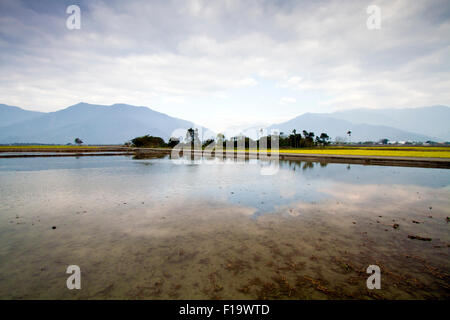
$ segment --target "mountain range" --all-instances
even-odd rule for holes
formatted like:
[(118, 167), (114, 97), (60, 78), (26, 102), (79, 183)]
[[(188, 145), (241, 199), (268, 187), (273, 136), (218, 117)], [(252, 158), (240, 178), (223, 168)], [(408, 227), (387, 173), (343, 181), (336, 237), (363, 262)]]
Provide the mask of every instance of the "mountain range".
[[(267, 130), (276, 129), (287, 134), (292, 132), (293, 128), (299, 131), (304, 130), (318, 134), (324, 132), (328, 134), (333, 140), (350, 141), (356, 142), (361, 141), (376, 141), (386, 138), (392, 141), (446, 141), (450, 140), (449, 133), (445, 134), (445, 128), (443, 126), (436, 130), (427, 130), (423, 127), (433, 124), (432, 120), (425, 121), (419, 118), (408, 119), (408, 121), (399, 122), (395, 127), (387, 125), (381, 124), (383, 122), (372, 121), (370, 110), (365, 117), (362, 111), (359, 118), (352, 121), (346, 120), (343, 112), (336, 116), (332, 113), (328, 114), (307, 113), (283, 123), (272, 125)], [(410, 131), (405, 128), (414, 127), (415, 122), (418, 127), (423, 126), (420, 130), (414, 131)], [(438, 136), (434, 134), (437, 130), (444, 133)], [(347, 131), (351, 131), (351, 137), (347, 137)], [(447, 117), (450, 121), (450, 113)]]
[(86, 144), (121, 144), (135, 137), (147, 134), (161, 137), (167, 141), (175, 130), (182, 128), (186, 130), (191, 127), (201, 128), (204, 134), (214, 135), (207, 129), (196, 125), (192, 122), (172, 117), (145, 107), (141, 107), (124, 104), (115, 104), (110, 106), (79, 103), (62, 110), (46, 113), (27, 111), (13, 106), (0, 105), (0, 144), (15, 143), (39, 143), (66, 144), (73, 141), (77, 137), (81, 138)]
[[(450, 141), (450, 108), (445, 106), (433, 106), (428, 107), (397, 109), (357, 109), (327, 113), (306, 113), (285, 122), (271, 125), (266, 128), (269, 133), (273, 128), (289, 135), (295, 128), (299, 133), (303, 130), (314, 132), (316, 135), (325, 132), (334, 140), (359, 142), (370, 141), (376, 142), (382, 139), (386, 138), (392, 141), (419, 141), (424, 142), (429, 140), (439, 142)], [(242, 130), (249, 136), (253, 133), (255, 136), (255, 130), (251, 129)], [(351, 137), (346, 136), (348, 131), (351, 131)]]
[[(114, 104), (109, 106), (84, 103), (80, 103), (58, 111), (45, 113), (26, 110), (16, 107), (0, 104), (0, 144), (17, 143), (36, 143), (65, 144), (72, 141), (77, 137), (89, 144), (121, 144), (135, 137), (147, 134), (162, 137), (167, 141), (176, 129), (187, 129), (191, 127), (198, 127), (204, 139), (213, 137), (215, 133), (190, 121), (175, 118), (148, 108), (123, 104)], [(276, 129), (287, 134), (291, 133), (294, 128), (299, 132), (303, 130), (312, 131), (318, 134), (325, 131), (333, 140), (370, 141), (378, 141), (384, 138), (394, 141), (450, 141), (450, 108), (445, 106), (432, 106), (419, 108), (374, 110), (370, 109), (358, 109), (342, 111), (331, 113), (306, 113), (285, 122), (266, 126), (266, 130)], [(242, 128), (241, 132), (256, 139), (258, 127)], [(178, 137), (185, 135), (181, 130), (174, 135)], [(352, 132), (351, 137), (347, 137), (348, 130)], [(237, 128), (233, 128), (233, 134), (238, 132)]]
[(401, 109), (356, 109), (331, 113), (332, 117), (339, 119), (361, 124), (366, 123), (372, 125), (381, 125), (396, 128), (405, 131), (417, 133), (423, 135), (434, 137), (440, 140), (450, 141), (450, 108), (446, 106), (439, 105), (435, 106)]

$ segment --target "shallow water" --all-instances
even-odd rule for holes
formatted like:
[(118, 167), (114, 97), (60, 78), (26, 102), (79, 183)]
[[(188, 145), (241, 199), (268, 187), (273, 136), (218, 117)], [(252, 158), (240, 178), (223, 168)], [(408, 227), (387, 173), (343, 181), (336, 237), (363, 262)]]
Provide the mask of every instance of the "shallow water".
[(0, 152), (0, 158), (6, 158), (9, 156), (14, 156), (18, 158), (23, 157), (39, 157), (46, 156), (44, 157), (53, 156), (57, 157), (62, 156), (71, 156), (78, 157), (82, 156), (111, 155), (128, 155), (131, 153), (127, 152), (114, 151), (110, 151), (98, 152), (93, 151), (89, 152)]
[[(406, 299), (449, 299), (449, 262), (450, 226), (446, 219), (450, 214), (450, 170), (441, 169), (408, 168), (281, 161), (278, 173), (270, 176), (260, 175), (261, 161), (211, 160), (178, 164), (167, 158), (137, 160), (127, 156), (0, 159), (0, 298), (37, 299), (109, 298), (154, 299), (331, 299), (367, 298)], [(67, 290), (65, 269), (70, 265), (80, 265), (82, 290)], [(368, 265), (378, 265), (381, 269), (381, 290), (369, 290), (366, 286)], [(430, 237), (431, 241), (411, 240), (408, 235)]]

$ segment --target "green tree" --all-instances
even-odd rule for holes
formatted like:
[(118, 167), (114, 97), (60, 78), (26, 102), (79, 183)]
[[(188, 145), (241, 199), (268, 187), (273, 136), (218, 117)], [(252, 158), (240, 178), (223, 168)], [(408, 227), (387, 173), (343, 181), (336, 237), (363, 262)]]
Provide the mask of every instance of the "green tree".
[(305, 130), (303, 130), (304, 139), (304, 143), (303, 146), (309, 148), (314, 146), (314, 136), (315, 136), (314, 132), (309, 132)]
[(171, 137), (168, 142), (168, 147), (173, 148), (180, 143), (180, 140), (179, 139), (175, 137)]
[(162, 138), (148, 135), (144, 135), (146, 136), (137, 137), (131, 140), (133, 146), (136, 147), (146, 147), (150, 148), (161, 147), (166, 147), (167, 145)]
[(216, 141), (213, 139), (207, 139), (207, 140), (203, 142), (202, 147), (203, 149), (210, 145), (211, 144), (212, 144)]
[(329, 143), (330, 137), (325, 133), (321, 133), (320, 136), (316, 136), (316, 144), (324, 146), (328, 145), (330, 142)]
[(225, 135), (221, 133), (218, 133), (216, 137), (217, 144), (218, 143), (223, 143), (225, 140)]
[[(292, 132), (292, 134), (290, 134), (288, 138), (289, 140), (289, 146), (295, 148), (300, 148), (303, 142), (301, 141), (303, 140), (301, 134), (297, 134), (297, 132), (295, 128)], [(280, 143), (281, 146), (284, 143)]]
[(187, 144), (188, 142), (193, 150), (195, 145), (200, 145), (200, 140), (198, 134), (198, 130), (197, 128), (193, 129), (194, 128), (189, 128), (186, 133), (186, 142)]

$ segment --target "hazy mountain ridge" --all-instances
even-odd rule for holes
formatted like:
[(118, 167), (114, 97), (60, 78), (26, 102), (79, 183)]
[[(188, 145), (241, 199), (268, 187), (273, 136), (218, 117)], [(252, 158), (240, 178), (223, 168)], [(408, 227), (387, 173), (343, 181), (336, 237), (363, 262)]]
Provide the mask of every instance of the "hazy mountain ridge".
[[(238, 135), (242, 133), (254, 139), (258, 138), (261, 127), (267, 130), (277, 129), (287, 135), (291, 133), (293, 129), (300, 131), (304, 130), (311, 131), (317, 134), (324, 132), (330, 135), (333, 141), (337, 138), (347, 141), (359, 142), (370, 141), (376, 142), (385, 138), (391, 141), (420, 141), (424, 142), (430, 140), (439, 142), (450, 141), (450, 107), (439, 105), (428, 107), (397, 109), (356, 109), (340, 111), (329, 113), (305, 113), (287, 121), (267, 126), (232, 128), (228, 131)], [(352, 131), (351, 138), (346, 135), (348, 130)]]
[[(116, 104), (109, 106), (80, 103), (58, 111), (47, 113), (43, 113), (38, 117), (1, 127), (0, 132), (0, 143), (27, 143), (31, 142), (42, 143), (56, 143), (65, 144), (73, 141), (75, 137), (80, 137), (86, 144), (114, 144), (123, 143), (135, 137), (147, 134), (163, 137), (167, 142), (174, 130), (182, 128), (198, 127), (192, 122), (172, 117), (145, 107), (139, 107), (123, 104)], [(205, 132), (209, 132), (207, 128), (202, 128)]]
[(18, 107), (8, 105), (4, 104), (0, 104), (0, 127), (3, 127), (29, 120), (34, 119), (41, 116), (45, 114), (45, 113), (33, 111), (25, 110)]
[[(417, 141), (438, 140), (438, 138), (397, 129), (389, 126), (353, 123), (349, 121), (336, 118), (329, 114), (306, 113), (288, 121), (270, 126), (267, 130), (277, 129), (286, 134), (291, 133), (293, 129), (300, 131), (304, 130), (313, 132), (317, 135), (323, 132), (327, 133), (333, 140), (340, 138), (346, 141), (379, 141), (380, 139), (387, 138), (392, 141)], [(346, 134), (349, 129), (352, 133), (350, 139)]]
[[(123, 104), (115, 104), (110, 106), (79, 103), (61, 110), (47, 113), (24, 110), (18, 107), (9, 106), (0, 104), (0, 143), (52, 143), (65, 144), (73, 141), (75, 137), (79, 137), (88, 144), (120, 144), (133, 138), (147, 134), (163, 137), (167, 142), (175, 129), (196, 127), (202, 130), (204, 139), (214, 136), (214, 132), (186, 120), (175, 118), (146, 107)], [(291, 133), (293, 129), (312, 131), (317, 134), (325, 132), (334, 140), (338, 138), (354, 141), (378, 141), (384, 138), (394, 141), (450, 141), (450, 108), (445, 106), (433, 106), (410, 109), (384, 109), (380, 110), (360, 109), (341, 111), (330, 113), (306, 113), (285, 122), (268, 126), (267, 130), (276, 129), (287, 134)], [(247, 135), (254, 139), (258, 136), (259, 127), (253, 127), (241, 130)], [(346, 134), (348, 130), (352, 131), (351, 139)], [(235, 127), (233, 133), (238, 134)]]
[(345, 111), (340, 111), (328, 114), (337, 119), (346, 120), (358, 124), (381, 125), (392, 127), (401, 130), (428, 136), (435, 137), (440, 140), (450, 141), (450, 108), (446, 106), (438, 105), (437, 106), (421, 107), (417, 108), (395, 109), (357, 109)]

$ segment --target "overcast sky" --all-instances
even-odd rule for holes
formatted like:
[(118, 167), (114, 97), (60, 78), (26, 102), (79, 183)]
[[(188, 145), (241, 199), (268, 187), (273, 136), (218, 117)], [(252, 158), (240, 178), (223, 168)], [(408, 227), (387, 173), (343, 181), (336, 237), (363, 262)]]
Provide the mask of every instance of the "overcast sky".
[[(55, 111), (82, 101), (97, 104), (125, 103), (143, 106), (204, 125), (218, 131), (230, 126), (284, 121), (306, 112), (324, 112), (361, 107), (378, 108), (418, 107), (439, 104), (450, 105), (450, 0), (396, 1), (260, 1), (252, 0), (202, 1), (198, 0), (150, 1), (34, 1), (0, 0), (0, 102), (31, 110)], [(81, 30), (71, 30), (66, 27), (66, 7), (75, 3), (81, 8)], [(381, 8), (381, 29), (369, 30), (366, 24), (368, 18), (367, 7), (374, 4)]]

